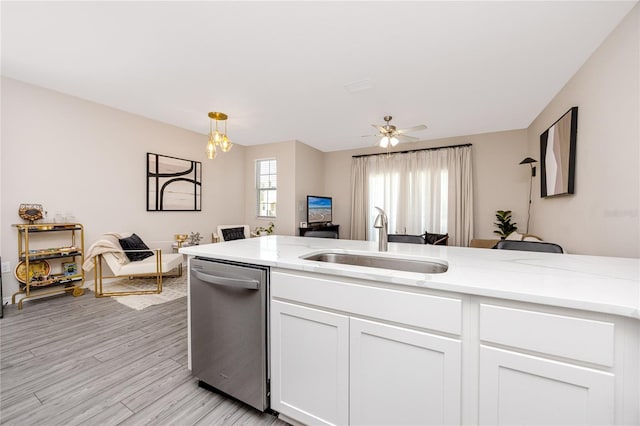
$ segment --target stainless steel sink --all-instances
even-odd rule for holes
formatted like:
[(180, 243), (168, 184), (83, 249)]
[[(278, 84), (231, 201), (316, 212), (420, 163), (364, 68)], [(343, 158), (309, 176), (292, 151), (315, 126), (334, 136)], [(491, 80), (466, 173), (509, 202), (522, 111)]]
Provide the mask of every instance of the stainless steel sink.
[(448, 269), (448, 265), (441, 263), (423, 260), (418, 260), (376, 256), (358, 254), (326, 252), (324, 253), (319, 253), (304, 257), (303, 259), (323, 262), (344, 264), (402, 271), (424, 273), (430, 274), (437, 273), (445, 273)]

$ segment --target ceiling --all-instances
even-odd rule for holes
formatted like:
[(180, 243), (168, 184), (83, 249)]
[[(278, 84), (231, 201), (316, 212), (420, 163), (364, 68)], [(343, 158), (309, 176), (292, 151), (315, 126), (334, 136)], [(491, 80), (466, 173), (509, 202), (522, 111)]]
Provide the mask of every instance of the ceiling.
[[(498, 2), (363, 2), (223, 2), (211, 1), (189, 2), (1, 2), (1, 70), (3, 75), (204, 134), (209, 131), (208, 111), (221, 111), (229, 114), (229, 136), (236, 144), (253, 145), (296, 139), (323, 151), (370, 147), (376, 140), (360, 136), (376, 133), (370, 124), (384, 124), (383, 116), (392, 115), (399, 129), (425, 123), (429, 129), (413, 134), (421, 140), (526, 128), (637, 2), (636, 1)], [(366, 89), (349, 91), (345, 86), (353, 83)]]

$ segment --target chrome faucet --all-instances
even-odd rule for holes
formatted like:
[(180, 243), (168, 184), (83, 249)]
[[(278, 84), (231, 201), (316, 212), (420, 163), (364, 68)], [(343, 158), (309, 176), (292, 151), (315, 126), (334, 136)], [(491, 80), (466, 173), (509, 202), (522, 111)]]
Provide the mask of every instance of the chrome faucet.
[(375, 219), (374, 223), (374, 227), (379, 229), (378, 241), (379, 239), (378, 251), (388, 251), (388, 219), (386, 214), (380, 207), (375, 207), (379, 213)]

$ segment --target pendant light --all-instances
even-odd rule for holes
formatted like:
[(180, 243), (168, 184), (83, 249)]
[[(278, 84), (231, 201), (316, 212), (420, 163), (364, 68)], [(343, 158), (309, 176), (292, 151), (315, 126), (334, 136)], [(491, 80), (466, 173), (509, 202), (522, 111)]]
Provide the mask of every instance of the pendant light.
[[(233, 144), (227, 135), (227, 121), (228, 117), (225, 113), (219, 112), (209, 112), (208, 115), (210, 119), (210, 131), (208, 137), (208, 141), (206, 150), (208, 159), (215, 159), (217, 155), (217, 147), (219, 147), (222, 152), (226, 153), (232, 148)], [(220, 121), (224, 121), (224, 132), (220, 132), (218, 125)], [(213, 123), (215, 120), (215, 131)]]

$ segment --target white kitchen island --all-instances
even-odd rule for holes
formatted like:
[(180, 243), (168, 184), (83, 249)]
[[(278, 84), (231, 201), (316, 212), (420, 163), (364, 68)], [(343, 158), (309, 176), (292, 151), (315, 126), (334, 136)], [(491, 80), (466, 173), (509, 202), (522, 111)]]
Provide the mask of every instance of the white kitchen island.
[[(378, 253), (376, 242), (277, 236), (271, 236), (184, 248), (179, 251), (186, 255), (271, 266), (271, 407), (285, 419), (308, 424), (621, 424), (640, 424), (640, 260), (631, 259), (390, 243), (388, 252)], [(343, 252), (431, 260), (449, 265), (446, 273), (424, 274), (305, 260), (301, 257), (324, 251)]]

